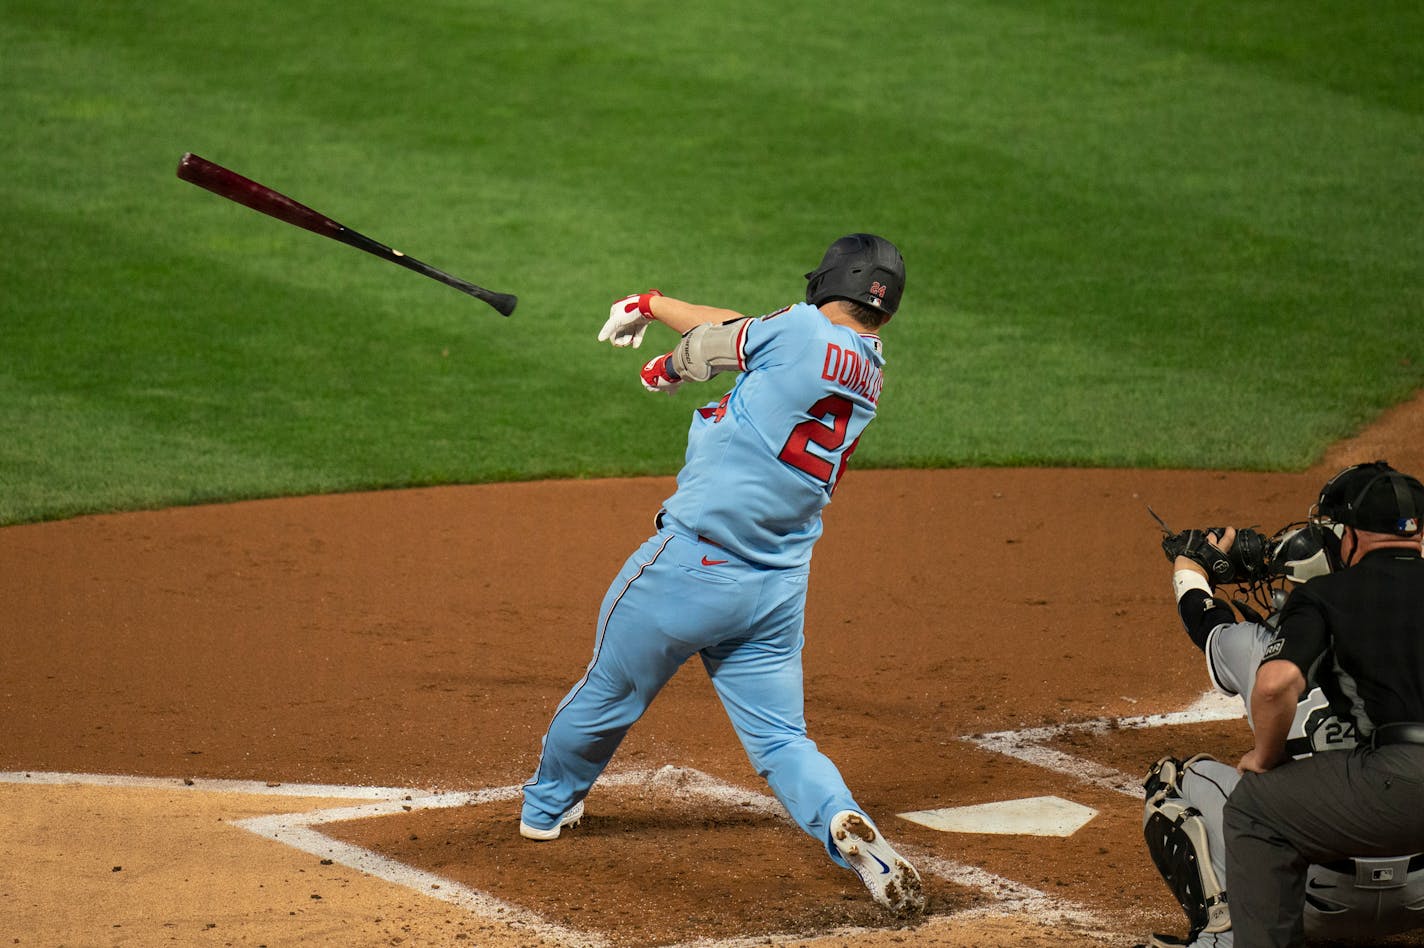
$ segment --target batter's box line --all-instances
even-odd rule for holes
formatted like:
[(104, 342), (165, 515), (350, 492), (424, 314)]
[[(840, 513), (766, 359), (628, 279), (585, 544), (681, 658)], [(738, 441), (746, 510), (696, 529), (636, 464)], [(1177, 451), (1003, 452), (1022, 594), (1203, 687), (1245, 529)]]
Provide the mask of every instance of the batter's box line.
[(1182, 711), (1111, 719), (1099, 719), (1048, 726), (964, 736), (960, 739), (984, 749), (1132, 797), (1141, 797), (1142, 776), (1128, 774), (1120, 770), (1046, 746), (1050, 742), (1072, 733), (1103, 734), (1115, 729), (1139, 729), (1237, 719), (1245, 717), (1241, 700), (1211, 691), (1204, 694), (1192, 705)]
[[(596, 947), (607, 945), (605, 938), (559, 926), (530, 911), (461, 884), (325, 835), (314, 828), (323, 824), (388, 815), (407, 810), (518, 800), (522, 788), (512, 786), (485, 790), (250, 819), (234, 824), (304, 851), (466, 909), (481, 916), (525, 929), (559, 945)], [(994, 905), (957, 913), (963, 917), (990, 915), (1016, 916), (1027, 913), (1046, 924), (1069, 922), (1088, 928), (1100, 927), (1100, 921), (1086, 908), (977, 868), (905, 848), (906, 855), (930, 874), (993, 898)], [(599, 779), (598, 787), (649, 786), (676, 794), (707, 799), (792, 822), (776, 798), (727, 784), (701, 771), (668, 765), (658, 770), (608, 773)], [(670, 948), (746, 948), (767, 943), (767, 935), (731, 940), (697, 940)], [(837, 931), (837, 935), (870, 934), (878, 929), (850, 928)]]
[[(317, 827), (331, 823), (393, 815), (403, 812), (512, 801), (521, 797), (520, 785), (456, 792), (439, 792), (406, 788), (264, 783), (253, 781), (160, 778), (68, 773), (0, 772), (0, 784), (81, 785), (374, 801), (355, 805), (254, 817), (230, 824), (311, 855), (464, 909), (480, 917), (530, 932), (552, 944), (572, 948), (606, 948), (608, 941), (598, 935), (561, 926), (536, 913), (460, 883), (322, 833)], [(926, 873), (987, 896), (992, 903), (941, 918), (994, 916), (1019, 917), (1025, 914), (1045, 924), (1072, 923), (1087, 929), (1099, 928), (1101, 921), (1085, 907), (974, 867), (908, 847), (900, 848)], [(611, 772), (599, 778), (598, 787), (652, 787), (674, 794), (708, 799), (792, 822), (776, 798), (737, 787), (694, 769), (667, 765), (656, 771)], [(767, 944), (768, 935), (726, 940), (701, 939), (668, 948), (750, 948)], [(871, 934), (879, 928), (839, 928), (834, 935)]]

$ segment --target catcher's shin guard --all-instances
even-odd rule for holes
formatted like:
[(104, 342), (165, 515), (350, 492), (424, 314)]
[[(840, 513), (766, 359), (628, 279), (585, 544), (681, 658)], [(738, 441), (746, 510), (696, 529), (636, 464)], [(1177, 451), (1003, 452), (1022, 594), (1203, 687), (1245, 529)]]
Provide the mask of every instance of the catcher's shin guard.
[(1146, 809), (1144, 832), (1147, 848), (1157, 868), (1188, 917), (1191, 932), (1186, 941), (1192, 942), (1199, 934), (1223, 932), (1231, 928), (1226, 892), (1211, 863), (1207, 830), (1201, 813), (1182, 800), (1181, 783), (1188, 766), (1199, 759), (1211, 759), (1204, 754), (1183, 761), (1166, 756), (1153, 765), (1144, 782)]

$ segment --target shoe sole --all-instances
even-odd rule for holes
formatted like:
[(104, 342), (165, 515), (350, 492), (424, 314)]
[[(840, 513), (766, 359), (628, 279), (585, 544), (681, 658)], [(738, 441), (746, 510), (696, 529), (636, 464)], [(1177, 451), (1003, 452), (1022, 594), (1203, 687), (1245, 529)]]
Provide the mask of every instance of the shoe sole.
[(832, 838), (837, 848), (860, 878), (876, 902), (898, 914), (917, 914), (925, 911), (925, 901), (922, 880), (914, 867), (894, 850), (867, 818), (853, 811), (844, 811), (831, 820)]
[(583, 816), (584, 809), (583, 802), (581, 801), (569, 811), (552, 827), (547, 829), (542, 829), (530, 826), (521, 820), (519, 830), (521, 837), (537, 841), (550, 841), (558, 838), (564, 828), (574, 828), (578, 826)]

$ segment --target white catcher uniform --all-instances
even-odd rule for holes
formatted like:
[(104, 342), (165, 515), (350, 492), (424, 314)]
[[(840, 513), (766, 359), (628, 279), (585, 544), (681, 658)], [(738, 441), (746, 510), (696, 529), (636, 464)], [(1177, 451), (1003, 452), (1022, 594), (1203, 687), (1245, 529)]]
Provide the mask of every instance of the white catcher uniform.
[[(1154, 766), (1145, 784), (1144, 832), (1153, 858), (1188, 915), (1192, 931), (1186, 940), (1154, 935), (1150, 945), (1190, 945), (1194, 948), (1231, 948), (1234, 935), (1229, 927), (1229, 893), (1223, 893), (1226, 880), (1223, 806), (1241, 776), (1235, 767), (1203, 755), (1183, 761), (1165, 757)], [(1391, 858), (1356, 858), (1308, 868), (1304, 927), (1309, 938), (1368, 939), (1424, 927), (1424, 854)], [(1211, 626), (1203, 647), (1209, 677), (1218, 692), (1243, 699), (1250, 723), (1250, 700), (1257, 670), (1276, 634), (1267, 624), (1232, 621)], [(1286, 746), (1293, 758), (1354, 747), (1356, 741), (1353, 723), (1333, 713), (1327, 697), (1313, 680), (1298, 705)], [(1192, 589), (1179, 604), (1190, 634), (1214, 618), (1235, 617), (1225, 603)]]

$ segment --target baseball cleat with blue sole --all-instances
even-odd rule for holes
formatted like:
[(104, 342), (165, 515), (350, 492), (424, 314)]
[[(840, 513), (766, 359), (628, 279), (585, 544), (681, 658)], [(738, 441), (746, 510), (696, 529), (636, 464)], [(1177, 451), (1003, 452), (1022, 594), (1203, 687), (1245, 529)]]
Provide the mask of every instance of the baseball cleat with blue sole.
[(926, 904), (921, 878), (913, 866), (890, 845), (868, 817), (856, 811), (846, 810), (835, 814), (830, 823), (831, 837), (837, 849), (860, 878), (876, 902), (898, 914), (909, 915), (924, 912)]

